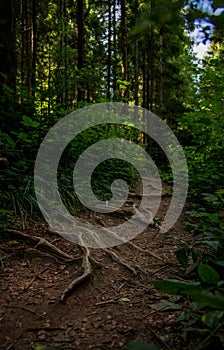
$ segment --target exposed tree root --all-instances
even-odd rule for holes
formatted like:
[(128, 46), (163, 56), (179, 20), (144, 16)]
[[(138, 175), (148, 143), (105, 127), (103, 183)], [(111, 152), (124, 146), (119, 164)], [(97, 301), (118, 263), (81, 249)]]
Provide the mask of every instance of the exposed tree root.
[(135, 275), (137, 274), (136, 270), (131, 266), (125, 262), (125, 261), (120, 258), (119, 257), (117, 254), (108, 249), (103, 249), (103, 251), (107, 253), (110, 257), (123, 266), (133, 273)]
[(64, 259), (64, 257), (60, 257), (60, 259), (57, 259), (56, 254), (48, 253), (41, 250), (39, 250), (35, 248), (27, 248), (26, 250), (25, 248), (25, 253), (30, 255), (33, 254), (38, 254), (44, 257), (52, 259), (58, 264), (60, 264), (62, 262), (61, 259), (63, 260), (64, 263), (76, 261), (78, 261), (82, 258), (81, 256), (76, 258), (71, 259)]
[[(105, 266), (97, 261), (92, 257), (91, 258), (90, 251), (87, 247), (81, 246), (80, 247), (84, 253), (83, 260), (82, 268), (83, 272), (82, 275), (75, 278), (66, 288), (61, 295), (61, 301), (65, 301), (65, 300), (68, 296), (74, 289), (74, 288), (78, 286), (89, 279), (91, 278), (92, 272), (91, 261), (97, 265), (101, 267), (105, 267)], [(123, 266), (130, 271), (135, 275), (137, 275), (137, 271), (131, 266), (117, 255), (117, 254), (112, 251), (108, 249), (102, 249), (102, 250), (118, 263)], [(147, 272), (141, 268), (142, 267), (136, 265), (137, 269), (142, 272), (145, 273)]]
[(66, 253), (49, 242), (45, 239), (41, 237), (37, 236), (33, 236), (29, 235), (17, 230), (11, 229), (6, 229), (2, 232), (13, 234), (34, 242), (35, 244), (36, 242), (35, 248), (39, 247), (40, 245), (48, 249), (52, 252), (56, 254), (63, 259), (68, 261), (72, 261), (76, 260), (73, 256)]
[[(150, 250), (146, 250), (142, 248), (130, 241), (126, 241), (128, 242), (123, 242), (128, 244), (130, 245), (137, 250), (141, 251), (142, 252), (159, 260), (163, 261), (163, 259), (154, 253), (149, 251)], [(95, 218), (97, 222), (98, 222), (105, 228), (106, 228), (106, 224), (105, 223), (101, 218), (96, 215), (94, 215)], [(109, 230), (108, 228), (108, 232), (109, 234)]]
[(105, 268), (105, 265), (100, 262), (94, 258), (90, 255), (89, 258), (91, 262), (97, 266), (102, 267), (100, 268)]
[[(17, 230), (11, 229), (7, 229), (3, 232), (15, 235), (23, 239), (29, 240), (35, 243), (35, 247), (28, 249), (31, 253), (37, 249), (40, 246), (50, 251), (50, 254), (37, 250), (42, 254), (46, 255), (51, 258), (54, 258), (57, 263), (61, 263), (54, 256), (62, 258), (65, 262), (69, 262), (76, 261), (82, 257), (76, 258), (73, 256), (64, 252), (60, 249), (56, 247), (45, 239), (41, 237), (37, 236), (32, 236)], [(73, 279), (71, 283), (65, 288), (61, 295), (60, 300), (63, 301), (69, 296), (76, 287), (85, 282), (91, 277), (92, 273), (92, 267), (91, 263), (98, 265), (102, 268), (106, 268), (104, 264), (99, 262), (92, 257), (89, 248), (83, 245), (79, 246), (83, 254), (82, 258), (83, 260), (81, 270), (82, 268), (82, 274), (79, 276)], [(114, 252), (111, 249), (105, 248), (102, 250), (118, 263), (123, 266), (135, 275), (137, 275), (137, 271), (141, 271), (143, 274), (148, 273), (139, 266), (135, 264), (135, 268), (121, 258)], [(135, 249), (150, 255), (157, 259), (162, 260), (162, 259), (149, 251), (145, 250), (131, 242), (126, 242), (130, 245)], [(26, 287), (27, 289), (31, 285), (36, 277)], [(83, 241), (81, 235), (80, 234), (80, 238), (81, 244)], [(104, 226), (104, 222), (100, 222)], [(109, 227), (108, 230), (109, 233)]]
[(83, 271), (82, 275), (74, 279), (66, 288), (61, 295), (61, 301), (64, 301), (68, 295), (72, 292), (73, 289), (82, 283), (87, 280), (91, 277), (92, 271), (90, 260), (90, 252), (88, 248), (86, 247), (81, 247), (81, 250), (82, 248), (84, 254), (83, 258), (83, 262), (82, 267)]
[(137, 250), (138, 250), (147, 254), (159, 260), (163, 261), (163, 259), (155, 254), (151, 252), (148, 250), (146, 250), (136, 245), (130, 241), (127, 242), (127, 243)]

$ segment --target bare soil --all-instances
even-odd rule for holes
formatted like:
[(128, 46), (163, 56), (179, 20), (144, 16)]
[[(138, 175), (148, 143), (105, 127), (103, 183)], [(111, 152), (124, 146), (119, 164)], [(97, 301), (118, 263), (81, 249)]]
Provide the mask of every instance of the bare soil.
[[(163, 302), (158, 306), (159, 302), (172, 301), (172, 297), (158, 292), (153, 287), (150, 281), (154, 279), (169, 278), (175, 278), (181, 274), (181, 268), (175, 257), (175, 251), (181, 240), (188, 235), (184, 230), (183, 215), (167, 234), (160, 234), (157, 225), (151, 225), (141, 234), (130, 242), (107, 250), (97, 249), (91, 249), (89, 260), (91, 267), (91, 272), (85, 279), (79, 281), (68, 291), (64, 293), (71, 282), (82, 276), (85, 269), (85, 252), (78, 246), (49, 231), (45, 224), (33, 222), (28, 222), (24, 230), (20, 219), (15, 219), (10, 227), (13, 231), (1, 232), (0, 253), (1, 262), (0, 269), (1, 290), (0, 299), (0, 349), (9, 350), (18, 350), (41, 349), (45, 346), (69, 350), (77, 349), (82, 350), (126, 349), (128, 344), (133, 340), (140, 339), (156, 344), (162, 349), (183, 349), (185, 344), (178, 321), (179, 311), (170, 310), (163, 307)], [(100, 214), (96, 217), (86, 212), (85, 217), (91, 223), (108, 222), (112, 225), (119, 224), (124, 219), (120, 216)], [(166, 185), (157, 217), (161, 219), (165, 216), (171, 197)], [(59, 250), (75, 258), (69, 259), (42, 243), (28, 238), (37, 236), (43, 238)], [(21, 237), (16, 231), (27, 234)], [(135, 245), (141, 248), (136, 250)]]

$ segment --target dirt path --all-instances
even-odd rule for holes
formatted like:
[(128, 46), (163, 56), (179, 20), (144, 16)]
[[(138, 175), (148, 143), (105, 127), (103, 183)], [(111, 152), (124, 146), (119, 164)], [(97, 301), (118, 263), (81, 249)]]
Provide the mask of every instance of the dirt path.
[[(176, 244), (186, 235), (181, 217), (167, 235), (171, 238), (165, 239), (156, 226), (151, 226), (131, 242), (141, 248), (137, 249), (127, 243), (114, 248), (107, 252), (100, 250), (91, 250), (92, 277), (73, 290), (63, 303), (60, 299), (63, 292), (75, 276), (80, 275), (82, 252), (77, 246), (48, 231), (44, 225), (30, 222), (24, 231), (19, 221), (13, 223), (12, 228), (34, 237), (41, 236), (58, 248), (75, 257), (74, 261), (67, 262), (66, 258), (49, 251), (40, 245), (35, 247), (32, 242), (25, 238), (21, 239), (11, 234), (1, 234), (0, 253), (1, 260), (0, 273), (1, 286), (0, 305), (0, 348), (6, 350), (19, 350), (40, 349), (44, 345), (67, 350), (77, 349), (81, 350), (92, 349), (96, 350), (113, 349), (124, 349), (131, 341), (139, 338), (159, 345), (161, 349), (183, 349), (183, 340), (177, 323), (178, 311), (163, 311), (154, 309), (154, 305), (162, 300), (170, 300), (170, 297), (157, 292), (149, 282), (153, 279), (173, 277), (180, 273), (180, 267), (175, 257)], [(164, 194), (157, 217), (161, 218), (165, 216), (171, 197)], [(102, 220), (115, 224), (122, 222), (122, 218), (102, 214)], [(117, 262), (114, 253), (121, 260)], [(93, 216), (89, 216), (89, 221), (94, 220)], [(122, 265), (125, 260), (128, 266)]]

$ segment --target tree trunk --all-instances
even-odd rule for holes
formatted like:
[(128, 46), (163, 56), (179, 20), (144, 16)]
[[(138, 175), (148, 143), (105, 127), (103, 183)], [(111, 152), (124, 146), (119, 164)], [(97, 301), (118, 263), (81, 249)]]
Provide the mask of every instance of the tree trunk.
[(21, 84), (22, 90), (26, 92), (26, 96), (23, 99), (23, 101), (28, 101), (32, 95), (33, 68), (33, 50), (34, 46), (33, 37), (34, 39), (33, 30), (33, 0), (22, 0), (22, 48), (21, 71)]
[[(134, 97), (135, 105), (137, 105), (138, 107), (139, 101), (139, 41), (137, 38), (135, 41), (134, 60), (134, 68), (135, 66), (134, 73)], [(138, 5), (138, 0), (136, 0), (135, 3), (134, 9), (135, 19), (135, 25), (137, 25), (138, 15), (138, 9), (139, 3)]]
[(161, 33), (160, 38), (160, 76), (159, 93), (159, 105), (158, 112), (161, 113), (162, 113), (163, 101), (163, 36)]
[(112, 21), (111, 4), (111, 0), (108, 0), (108, 43), (107, 62), (107, 98), (110, 99), (111, 95), (111, 63), (112, 49), (111, 45), (112, 29)]
[(14, 100), (13, 95), (15, 94), (7, 92), (3, 85), (5, 85), (15, 92), (16, 84), (16, 56), (15, 52), (16, 36), (16, 25), (15, 21), (16, 5), (16, 1), (14, 0), (11, 1), (1, 0), (0, 5), (1, 20), (0, 27), (0, 96), (5, 103), (6, 110), (10, 107), (10, 105)]
[(36, 67), (37, 49), (37, 26), (36, 19), (37, 15), (36, 10), (36, 5), (35, 0), (32, 0), (32, 6), (33, 10), (32, 15), (33, 33), (33, 47), (32, 64), (32, 81), (31, 83), (33, 88), (32, 93), (34, 98), (35, 96), (35, 90), (34, 88), (36, 84)]
[(116, 7), (117, 3), (116, 0), (114, 0), (113, 3), (113, 99), (116, 101), (118, 95), (117, 80), (117, 41), (117, 22)]
[(77, 93), (77, 102), (84, 100), (84, 91), (82, 82), (83, 83), (84, 83), (82, 75), (82, 70), (84, 66), (84, 39), (85, 41), (84, 34), (84, 0), (77, 0), (77, 28), (78, 42), (77, 47), (78, 51), (77, 56), (77, 67), (79, 71), (79, 79)]
[[(128, 80), (127, 63), (127, 37), (126, 18), (126, 0), (121, 0), (121, 45), (122, 65), (122, 79), (123, 81), (127, 81)], [(121, 96), (123, 101), (125, 102), (128, 95), (128, 90), (127, 88), (123, 88), (121, 91)]]

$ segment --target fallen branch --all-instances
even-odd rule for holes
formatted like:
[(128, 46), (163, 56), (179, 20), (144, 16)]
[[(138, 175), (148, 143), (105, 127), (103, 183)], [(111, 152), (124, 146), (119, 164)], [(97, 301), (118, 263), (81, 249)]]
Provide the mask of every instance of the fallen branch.
[(23, 334), (21, 334), (17, 337), (16, 338), (16, 339), (12, 341), (10, 345), (8, 346), (6, 346), (8, 347), (4, 349), (9, 350), (13, 348), (17, 341), (21, 338)]
[(95, 306), (104, 306), (104, 305), (117, 302), (119, 299), (117, 296), (116, 298), (100, 302), (96, 303)]

